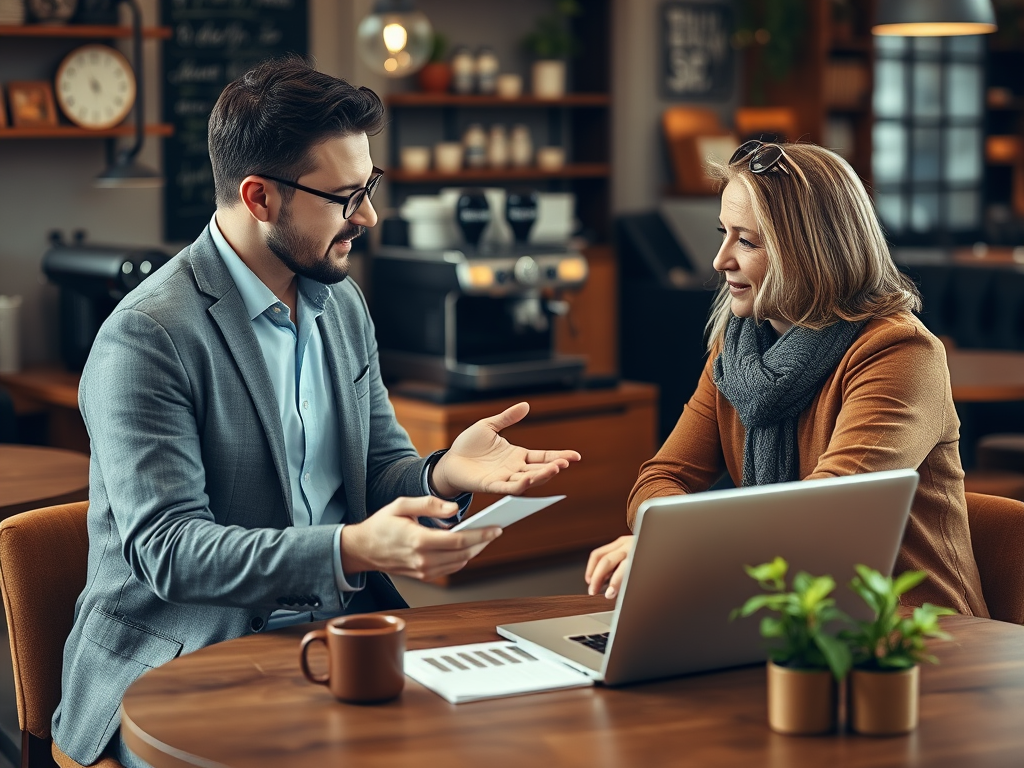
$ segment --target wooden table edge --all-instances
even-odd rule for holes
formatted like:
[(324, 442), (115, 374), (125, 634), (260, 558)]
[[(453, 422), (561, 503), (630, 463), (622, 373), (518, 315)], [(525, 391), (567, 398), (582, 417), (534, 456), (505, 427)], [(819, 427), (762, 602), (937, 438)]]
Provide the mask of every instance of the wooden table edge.
[(168, 760), (173, 760), (176, 765), (186, 768), (197, 766), (204, 768), (230, 768), (227, 765), (192, 754), (162, 742), (154, 738), (137, 726), (122, 706), (120, 709), (121, 737), (127, 747), (137, 756), (149, 763), (154, 764), (160, 763), (166, 765)]

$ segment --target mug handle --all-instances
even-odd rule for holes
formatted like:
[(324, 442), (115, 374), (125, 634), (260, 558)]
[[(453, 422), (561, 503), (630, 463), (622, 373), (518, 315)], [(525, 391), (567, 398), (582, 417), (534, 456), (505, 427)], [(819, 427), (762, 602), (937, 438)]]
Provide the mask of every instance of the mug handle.
[(316, 676), (309, 670), (307, 653), (310, 645), (316, 642), (323, 643), (326, 648), (326, 631), (322, 629), (309, 632), (302, 638), (300, 649), (300, 666), (305, 677), (311, 682), (324, 685), (328, 684), (330, 673), (329, 667), (327, 673), (322, 676)]

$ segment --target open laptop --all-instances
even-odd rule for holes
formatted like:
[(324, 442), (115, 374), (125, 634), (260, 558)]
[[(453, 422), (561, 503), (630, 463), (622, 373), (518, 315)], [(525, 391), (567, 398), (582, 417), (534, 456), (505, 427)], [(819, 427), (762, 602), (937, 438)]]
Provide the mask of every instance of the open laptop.
[(759, 615), (730, 621), (729, 614), (761, 589), (743, 568), (783, 556), (790, 564), (788, 579), (802, 570), (814, 575), (832, 575), (838, 584), (834, 594), (839, 608), (855, 618), (869, 618), (870, 610), (847, 586), (859, 562), (889, 575), (894, 564), (919, 479), (915, 470), (898, 470), (659, 498), (646, 501), (639, 508), (630, 563), (613, 611), (497, 626), (498, 633), (537, 655), (555, 658), (605, 684), (613, 685), (765, 661), (767, 643), (759, 635)]

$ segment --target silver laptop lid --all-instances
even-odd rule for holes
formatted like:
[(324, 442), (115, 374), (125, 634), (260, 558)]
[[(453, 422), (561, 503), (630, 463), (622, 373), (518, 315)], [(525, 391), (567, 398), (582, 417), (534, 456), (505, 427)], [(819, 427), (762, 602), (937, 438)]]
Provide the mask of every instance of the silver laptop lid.
[(743, 569), (782, 556), (790, 563), (789, 577), (802, 570), (815, 575), (832, 575), (838, 584), (834, 594), (841, 609), (854, 617), (867, 617), (867, 607), (847, 586), (858, 562), (888, 574), (894, 565), (918, 481), (915, 470), (898, 470), (652, 499), (642, 504), (638, 512), (631, 564), (618, 597), (602, 673), (605, 684), (616, 684), (752, 663), (767, 658), (757, 617), (729, 621), (729, 613), (760, 589)]

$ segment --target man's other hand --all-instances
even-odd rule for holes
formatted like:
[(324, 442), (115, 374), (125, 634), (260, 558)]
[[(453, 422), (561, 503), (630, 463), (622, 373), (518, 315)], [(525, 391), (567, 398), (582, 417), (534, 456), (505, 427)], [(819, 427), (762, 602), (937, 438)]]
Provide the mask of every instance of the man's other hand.
[(458, 505), (433, 497), (401, 497), (382, 508), (362, 522), (344, 526), (341, 538), (342, 567), (346, 575), (375, 570), (425, 580), (432, 580), (458, 571), (502, 533), (502, 528), (494, 527), (456, 532), (427, 528), (417, 522), (418, 517), (449, 518), (458, 513)]
[(521, 402), (494, 416), (478, 421), (460, 434), (434, 468), (430, 479), (434, 489), (440, 496), (451, 498), (466, 492), (483, 492), (504, 495), (519, 495), (529, 488), (545, 483), (572, 463), (580, 460), (580, 454), (572, 450), (531, 450), (513, 445), (499, 434), (502, 430), (522, 420), (529, 411), (529, 403)]

